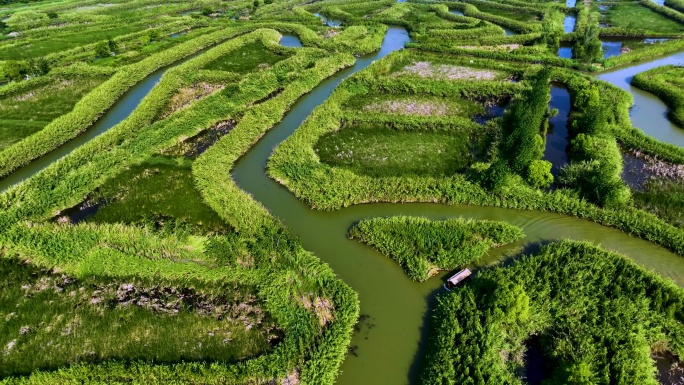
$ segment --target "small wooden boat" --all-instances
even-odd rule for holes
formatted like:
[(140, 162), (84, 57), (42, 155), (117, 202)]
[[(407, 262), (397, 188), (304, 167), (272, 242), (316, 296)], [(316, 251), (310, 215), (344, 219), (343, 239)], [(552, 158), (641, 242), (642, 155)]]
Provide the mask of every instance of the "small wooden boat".
[(461, 282), (470, 276), (473, 273), (467, 268), (465, 269), (460, 271), (448, 279), (444, 286), (445, 289), (451, 291), (451, 289), (455, 287)]

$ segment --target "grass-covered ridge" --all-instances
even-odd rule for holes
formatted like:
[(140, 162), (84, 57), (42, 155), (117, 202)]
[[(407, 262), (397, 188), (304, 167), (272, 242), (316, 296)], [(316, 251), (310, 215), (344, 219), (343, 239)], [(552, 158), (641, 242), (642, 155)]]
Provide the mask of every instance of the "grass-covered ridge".
[[(181, 348), (169, 356), (160, 345), (135, 356), (129, 350), (84, 360), (78, 347), (65, 353), (54, 366), (37, 365), (45, 371), (28, 370), (6, 379), (7, 383), (36, 383), (69, 381), (100, 382), (190, 383), (195, 382), (234, 383), (298, 380), (304, 383), (333, 383), (358, 313), (358, 303), (353, 292), (299, 245), (277, 221), (239, 189), (215, 188), (217, 181), (206, 182), (206, 175), (231, 178), (229, 172), (215, 172), (228, 147), (237, 145), (238, 156), (279, 119), (294, 101), (333, 73), (353, 63), (352, 55), (331, 53), (315, 48), (290, 49), (277, 47), (289, 57), (264, 69), (239, 76), (221, 71), (199, 70), (207, 63), (256, 39), (276, 48), (280, 34), (272, 30), (261, 30), (232, 40), (189, 61), (186, 66), (162, 79), (131, 117), (26, 182), (2, 194), (2, 244), (5, 254), (39, 269), (56, 271), (78, 280), (91, 278), (117, 286), (134, 282), (159, 282), (160, 291), (177, 290), (192, 286), (221, 289), (240, 298), (254, 296), (272, 321), (247, 323), (255, 337), (270, 328), (279, 334), (271, 346), (262, 344), (258, 338), (238, 338), (216, 351), (211, 343), (201, 345), (216, 355), (201, 351), (185, 354)], [(109, 201), (100, 214), (76, 225), (60, 218), (62, 212), (88, 198)], [(168, 110), (179, 90), (204, 82), (224, 82), (225, 88), (205, 94), (180, 108)], [(38, 334), (26, 334), (12, 346), (24, 354), (36, 354)], [(225, 206), (212, 204), (214, 199), (250, 202), (240, 206), (240, 212), (226, 215)], [(205, 330), (207, 339), (218, 339), (221, 330), (214, 330), (217, 318), (228, 320), (220, 314), (212, 314)], [(181, 192), (189, 199), (183, 203), (193, 206), (206, 202), (210, 206), (200, 213), (169, 198)], [(140, 210), (141, 197), (152, 193), (165, 196)], [(205, 151), (220, 138), (230, 140), (219, 151)], [(254, 230), (237, 226), (241, 219), (254, 225)], [(220, 132), (205, 141), (200, 132)], [(160, 323), (159, 333), (174, 332)], [(211, 166), (203, 175), (201, 163)], [(49, 307), (49, 302), (32, 305)], [(203, 325), (193, 320), (187, 324)]]
[(654, 94), (663, 100), (667, 104), (670, 109), (668, 116), (674, 123), (681, 127), (684, 127), (684, 67), (678, 66), (663, 66), (635, 75), (632, 80), (632, 85)]
[(371, 245), (383, 254), (393, 259), (402, 266), (410, 277), (417, 281), (424, 281), (440, 270), (454, 269), (475, 262), (491, 249), (520, 239), (524, 236), (521, 228), (502, 222), (465, 220), (459, 218), (437, 221), (415, 217), (388, 217), (363, 220), (350, 229), (349, 237)]
[(282, 334), (258, 298), (256, 288), (238, 284), (139, 279), (134, 276), (114, 280), (92, 277), (76, 278), (70, 275), (25, 264), (18, 259), (5, 256), (0, 258), (0, 270), (5, 278), (1, 285), (3, 323), (0, 343), (5, 349), (0, 371), (0, 377), (27, 375), (36, 370), (54, 370), (75, 362), (86, 364), (111, 360), (125, 361), (152, 360), (161, 363), (172, 363), (184, 360), (206, 360), (233, 363), (268, 352), (282, 338)]
[(640, 268), (625, 258), (585, 243), (565, 241), (545, 246), (539, 254), (523, 258), (506, 267), (497, 267), (479, 271), (474, 279), (455, 291), (443, 294), (433, 315), (432, 331), (427, 355), (423, 360), (422, 382), (426, 384), (493, 383), (524, 384), (525, 356), (530, 353), (525, 343), (532, 338), (541, 346), (541, 358), (546, 377), (552, 383), (627, 383), (656, 384), (656, 370), (651, 354), (669, 352), (679, 357), (684, 356), (684, 292), (673, 284)]

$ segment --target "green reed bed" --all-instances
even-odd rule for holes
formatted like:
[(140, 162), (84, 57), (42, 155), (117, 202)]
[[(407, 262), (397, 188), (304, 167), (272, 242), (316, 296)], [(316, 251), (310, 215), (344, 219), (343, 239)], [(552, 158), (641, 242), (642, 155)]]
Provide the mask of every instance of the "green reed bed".
[[(189, 138), (240, 116), (240, 122), (226, 139), (238, 142), (237, 156), (247, 150), (258, 137), (283, 115), (288, 106), (326, 77), (353, 62), (352, 55), (331, 55), (317, 49), (295, 49), (296, 54), (266, 70), (248, 74), (227, 90), (202, 98), (184, 109), (146, 126), (138, 125), (139, 119), (157, 117), (177, 89), (187, 84), (180, 72), (167, 76), (131, 117), (22, 184), (2, 195), (1, 241), (4, 248), (41, 267), (58, 267), (62, 272), (80, 277), (100, 276), (115, 277), (120, 283), (132, 275), (139, 278), (180, 280), (179, 287), (193, 280), (235, 288), (239, 284), (256, 286), (258, 299), (263, 299), (265, 314), (271, 314), (282, 335), (280, 342), (264, 354), (231, 363), (193, 356), (161, 365), (145, 358), (133, 361), (127, 359), (88, 363), (70, 359), (71, 365), (58, 371), (34, 372), (28, 377), (13, 379), (8, 383), (74, 382), (142, 382), (149, 383), (190, 382), (237, 383), (283, 381), (289, 376), (305, 383), (332, 383), (346, 351), (358, 310), (358, 302), (353, 292), (299, 245), (273, 217), (237, 187), (225, 189), (223, 177), (234, 183), (220, 161), (226, 157), (226, 146), (203, 154), (193, 164), (194, 181), (204, 200), (230, 226), (243, 220), (256, 228), (242, 228), (240, 233), (200, 236), (183, 226), (160, 229), (145, 222), (136, 225), (110, 224), (38, 224), (69, 207), (147, 161), (156, 153), (164, 152)], [(239, 40), (209, 52), (186, 64), (183, 70), (194, 79), (220, 78), (199, 70), (203, 65), (246, 42)], [(277, 38), (275, 31), (262, 31), (246, 39), (266, 38), (270, 42)], [(122, 203), (136, 191), (116, 186), (113, 191), (126, 193)], [(165, 182), (173, 187), (190, 187), (168, 177)], [(239, 213), (232, 213), (230, 202), (239, 203)], [(178, 216), (181, 206), (166, 208)], [(33, 225), (27, 226), (22, 218), (32, 218)], [(166, 187), (154, 182), (148, 189)], [(275, 74), (290, 74), (280, 78)], [(228, 204), (215, 204), (217, 200)]]
[(192, 161), (182, 158), (176, 159), (156, 156), (139, 165), (135, 166), (109, 180), (87, 199), (94, 203), (105, 202), (104, 206), (100, 207), (95, 215), (87, 219), (88, 222), (99, 223), (117, 223), (142, 224), (150, 222), (159, 227), (170, 226), (188, 226), (203, 233), (216, 233), (225, 232), (227, 227), (217, 214), (203, 202), (201, 195), (194, 185), (191, 169)]
[[(154, 71), (210, 46), (247, 32), (242, 29), (226, 29), (202, 36), (152, 56), (133, 65), (124, 67), (108, 80), (90, 92), (77, 103), (72, 111), (54, 120), (41, 131), (1, 151), (0, 156), (1, 164), (0, 175), (6, 175), (36, 158), (50, 151), (86, 130), (131, 87)], [(162, 104), (165, 95), (170, 94), (170, 90), (157, 85), (154, 93), (158, 96), (149, 102)], [(243, 44), (244, 40), (236, 39), (223, 46), (227, 50), (239, 47)], [(150, 123), (155, 116), (138, 114), (140, 124)], [(177, 80), (172, 76), (168, 76), (172, 79)]]
[(633, 197), (635, 206), (649, 212), (653, 213), (666, 221), (679, 228), (684, 228), (684, 213), (682, 213), (682, 207), (684, 207), (684, 181), (661, 178), (648, 180), (645, 185), (643, 191), (637, 191), (633, 192)]
[(84, 364), (115, 360), (127, 362), (142, 360), (166, 363), (209, 360), (229, 364), (268, 352), (283, 336), (258, 299), (255, 288), (244, 285), (213, 284), (201, 281), (184, 283), (162, 280), (141, 279), (134, 276), (114, 280), (103, 277), (89, 277), (79, 278), (66, 274), (25, 264), (14, 258), (0, 257), (0, 270), (5, 278), (0, 284), (0, 316), (3, 320), (0, 330), (0, 345), (4, 347), (3, 359), (0, 363), (0, 378), (25, 375), (38, 370), (53, 370), (76, 362)]
[(479, 11), (488, 14), (511, 19), (522, 22), (526, 22), (537, 21), (540, 19), (535, 15), (522, 12), (512, 12), (506, 9), (500, 9), (496, 3), (492, 4), (487, 4), (487, 1), (473, 1), (471, 4), (475, 5)]
[(659, 14), (648, 8), (640, 4), (618, 4), (611, 7), (607, 14), (607, 20), (612, 27), (651, 31), (665, 33), (679, 33), (684, 32), (684, 25)]
[(260, 68), (266, 68), (288, 58), (290, 54), (279, 53), (271, 51), (261, 42), (255, 42), (246, 44), (241, 47), (218, 58), (204, 66), (203, 68), (208, 70), (227, 71), (244, 74), (251, 72)]
[(315, 150), (322, 162), (331, 166), (344, 168), (356, 173), (376, 177), (420, 175), (441, 176), (452, 175), (463, 170), (475, 160), (476, 156), (471, 149), (473, 145), (467, 132), (434, 132), (417, 129), (410, 131), (399, 131), (388, 128), (376, 127), (363, 127), (343, 128), (337, 133), (323, 136), (315, 146)]
[[(652, 353), (684, 355), (684, 292), (672, 283), (639, 267), (625, 257), (605, 251), (587, 243), (564, 241), (545, 246), (537, 255), (524, 257), (509, 266), (486, 269), (478, 272), (475, 278), (453, 291), (439, 296), (433, 319), (426, 356), (423, 360), (422, 384), (493, 383), (524, 384), (526, 377), (544, 378), (551, 383), (623, 383), (658, 384)], [(526, 373), (532, 353), (528, 345), (532, 339), (539, 345), (538, 366), (533, 373)]]
[(348, 5), (340, 5), (339, 8), (344, 11), (356, 17), (360, 18), (380, 12), (394, 5), (396, 3), (390, 0), (390, 1), (385, 0), (383, 1), (361, 2), (352, 3)]
[(56, 118), (71, 111), (82, 97), (108, 79), (102, 76), (65, 78), (56, 76), (51, 78), (46, 82), (39, 81), (10, 93), (3, 93), (0, 97), (0, 149), (3, 149), (40, 130)]
[(491, 249), (520, 239), (524, 236), (521, 229), (503, 222), (466, 220), (459, 218), (437, 221), (415, 217), (392, 217), (363, 220), (350, 229), (349, 237), (370, 245), (402, 266), (411, 279), (418, 281), (425, 281), (439, 270), (453, 269), (476, 262)]
[(664, 5), (665, 3), (665, 6), (669, 7), (677, 11), (684, 13), (684, 1), (682, 0), (665, 0)]

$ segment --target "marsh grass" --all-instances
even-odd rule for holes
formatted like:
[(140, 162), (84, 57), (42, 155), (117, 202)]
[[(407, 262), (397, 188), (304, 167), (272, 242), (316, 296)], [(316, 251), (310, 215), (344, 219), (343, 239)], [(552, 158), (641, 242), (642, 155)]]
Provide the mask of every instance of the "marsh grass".
[(529, 14), (525, 13), (518, 13), (510, 12), (506, 10), (497, 8), (494, 6), (490, 6), (479, 2), (475, 4), (477, 9), (481, 12), (493, 15), (524, 22), (539, 21), (536, 15)]
[(57, 33), (49, 35), (48, 37), (32, 41), (28, 41), (24, 44), (19, 44), (0, 49), (0, 57), (19, 59), (25, 59), (38, 57), (57, 52), (65, 51), (80, 46), (93, 43), (115, 37), (137, 32), (146, 29), (147, 25), (139, 23), (131, 25), (123, 25), (112, 27), (92, 28), (81, 31), (62, 34)]
[(148, 281), (135, 278), (119, 279), (115, 282), (102, 277), (75, 278), (50, 270), (41, 269), (12, 258), (0, 256), (0, 272), (5, 278), (0, 282), (0, 347), (4, 358), (0, 362), (0, 377), (25, 375), (37, 370), (52, 370), (74, 363), (96, 363), (109, 360), (136, 361), (167, 363), (210, 360), (225, 363), (230, 363), (267, 352), (281, 337), (281, 333), (261, 307), (253, 289), (247, 286), (215, 285), (188, 282), (182, 286), (162, 280)]
[(661, 15), (639, 4), (618, 4), (610, 8), (606, 14), (606, 21), (613, 27), (633, 29), (667, 33), (669, 32), (676, 33), (684, 31), (684, 25), (680, 24)]
[(289, 55), (277, 53), (270, 50), (260, 41), (256, 42), (248, 43), (220, 57), (206, 65), (203, 69), (212, 70), (226, 71), (244, 74), (254, 71), (260, 68), (267, 68), (283, 60), (287, 59)]
[(493, 247), (513, 242), (524, 237), (522, 229), (504, 222), (466, 220), (461, 218), (455, 218), (442, 221), (437, 221), (416, 217), (392, 217), (363, 220), (350, 230), (350, 236), (374, 247), (383, 254), (391, 258), (401, 265), (412, 279), (423, 282), (438, 270), (457, 268), (474, 262), (483, 256)]
[(215, 212), (205, 204), (193, 181), (191, 166), (192, 162), (185, 158), (172, 158), (156, 156), (141, 165), (133, 167), (104, 184), (90, 199), (95, 202), (101, 201), (108, 202), (86, 221), (90, 222), (101, 223), (119, 223), (140, 224), (153, 222), (156, 227), (184, 224), (201, 233), (224, 233), (228, 227)]
[(0, 150), (40, 130), (54, 119), (71, 111), (75, 105), (83, 96), (106, 80), (104, 77), (83, 77), (69, 80), (57, 78), (48, 83), (27, 88), (15, 94), (10, 94), (0, 98)]
[(91, 64), (95, 66), (117, 67), (138, 62), (154, 54), (190, 40), (196, 37), (213, 31), (213, 28), (199, 28), (180, 34), (172, 38), (167, 36), (156, 41), (150, 42), (145, 44), (141, 43), (130, 43), (126, 45), (126, 52), (118, 55), (105, 58), (100, 58), (93, 60)]
[(465, 98), (451, 97), (443, 97), (424, 95), (394, 94), (362, 94), (351, 97), (344, 105), (344, 108), (357, 112), (362, 111), (404, 115), (417, 115), (434, 116), (438, 115), (447, 116), (455, 115), (473, 118), (486, 112), (483, 105), (474, 101)]
[(365, 127), (344, 128), (337, 132), (323, 136), (314, 148), (323, 162), (333, 166), (349, 169), (357, 173), (376, 177), (417, 175), (428, 176), (448, 176), (462, 171), (475, 160), (478, 153), (476, 144), (471, 139), (469, 133), (463, 131), (439, 132), (417, 130), (399, 131), (384, 127)]
[(684, 228), (684, 214), (681, 209), (684, 208), (684, 181), (680, 180), (659, 179), (651, 179), (645, 183), (644, 190), (634, 192), (634, 200), (636, 207), (640, 208), (653, 213), (671, 224), (680, 228)]

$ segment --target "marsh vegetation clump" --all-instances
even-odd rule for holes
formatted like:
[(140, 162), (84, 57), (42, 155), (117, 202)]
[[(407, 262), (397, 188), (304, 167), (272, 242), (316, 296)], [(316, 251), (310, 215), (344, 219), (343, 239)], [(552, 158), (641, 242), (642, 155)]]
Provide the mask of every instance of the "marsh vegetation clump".
[(402, 266), (411, 279), (423, 282), (441, 270), (449, 270), (472, 264), (485, 255), (489, 250), (521, 239), (524, 235), (521, 229), (503, 222), (466, 220), (458, 218), (438, 221), (415, 217), (391, 217), (362, 220), (349, 231), (349, 237), (371, 245), (384, 255), (390, 257)]
[[(0, 367), (0, 375), (4, 377), (27, 375), (36, 370), (52, 370), (71, 363), (90, 364), (108, 360), (132, 361), (143, 360), (171, 363), (181, 360), (216, 360), (227, 363), (234, 362), (270, 351), (282, 338), (282, 333), (255, 294), (255, 290), (247, 286), (226, 286), (206, 284), (197, 282), (185, 284), (162, 280), (151, 281), (133, 277), (116, 281), (105, 278), (78, 278), (50, 269), (40, 269), (8, 256), (0, 256), (0, 271), (9, 278), (0, 283), (2, 288), (0, 314), (3, 320), (0, 343), (5, 349)], [(38, 356), (32, 354), (37, 350), (42, 353)]]
[(422, 380), (424, 384), (477, 382), (524, 383), (526, 377), (539, 377), (540, 373), (529, 373), (525, 358), (528, 349), (525, 342), (532, 338), (538, 341), (545, 380), (554, 383), (594, 383), (613, 382), (657, 384), (656, 376), (657, 370), (651, 357), (653, 349), (664, 346), (675, 356), (683, 357), (682, 344), (684, 291), (673, 284), (637, 266), (622, 256), (605, 251), (586, 243), (563, 241), (547, 245), (536, 255), (524, 257), (509, 265), (480, 270), (475, 278), (465, 286), (451, 292), (440, 295), (434, 315), (428, 353), (423, 362)]
[(411, 75), (440, 80), (464, 80), (468, 79), (479, 80), (496, 80), (500, 75), (496, 71), (479, 69), (445, 64), (435, 64), (428, 62), (416, 62), (405, 67), (400, 71), (395, 73), (394, 76)]

